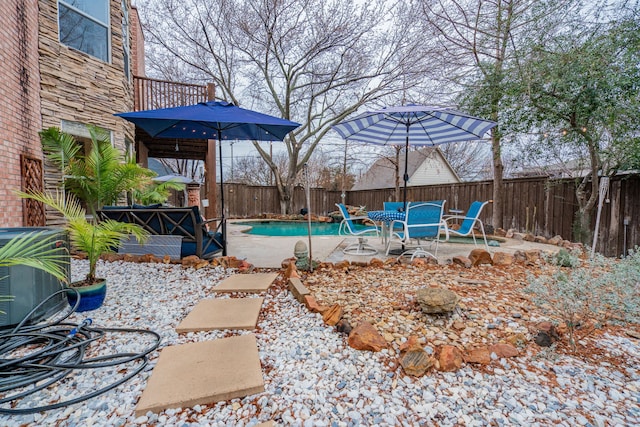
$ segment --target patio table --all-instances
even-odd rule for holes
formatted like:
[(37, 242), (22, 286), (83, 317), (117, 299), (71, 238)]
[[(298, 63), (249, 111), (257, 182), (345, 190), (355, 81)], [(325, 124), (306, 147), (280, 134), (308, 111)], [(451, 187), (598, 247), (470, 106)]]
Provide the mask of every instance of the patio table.
[(382, 236), (385, 247), (391, 236), (390, 235), (392, 230), (389, 228), (391, 222), (395, 220), (404, 221), (405, 217), (405, 211), (389, 210), (378, 210), (376, 211), (371, 211), (367, 212), (367, 216), (373, 221), (378, 222), (382, 224)]

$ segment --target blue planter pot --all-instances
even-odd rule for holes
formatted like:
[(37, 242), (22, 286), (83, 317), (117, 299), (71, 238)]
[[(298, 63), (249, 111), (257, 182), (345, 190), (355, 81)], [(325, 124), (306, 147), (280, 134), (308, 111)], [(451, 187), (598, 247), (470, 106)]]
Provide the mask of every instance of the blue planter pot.
[[(78, 312), (82, 312), (94, 310), (102, 306), (106, 295), (106, 280), (103, 280), (95, 284), (88, 286), (76, 287), (72, 288), (79, 292), (80, 296), (80, 301), (78, 306), (75, 311)], [(78, 296), (79, 295), (70, 290), (67, 294), (68, 301), (71, 307), (75, 306)]]

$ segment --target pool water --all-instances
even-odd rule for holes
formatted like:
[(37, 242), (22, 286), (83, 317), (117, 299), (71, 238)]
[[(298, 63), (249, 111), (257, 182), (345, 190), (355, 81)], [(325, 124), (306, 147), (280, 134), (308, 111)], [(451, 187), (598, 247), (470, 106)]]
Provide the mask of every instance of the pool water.
[[(305, 221), (282, 221), (267, 220), (263, 221), (248, 221), (235, 224), (251, 227), (251, 228), (242, 232), (253, 235), (274, 236), (304, 236), (308, 235), (308, 223)], [(312, 235), (338, 235), (339, 227), (339, 223), (312, 222), (311, 227)], [(356, 224), (357, 228), (361, 226)]]

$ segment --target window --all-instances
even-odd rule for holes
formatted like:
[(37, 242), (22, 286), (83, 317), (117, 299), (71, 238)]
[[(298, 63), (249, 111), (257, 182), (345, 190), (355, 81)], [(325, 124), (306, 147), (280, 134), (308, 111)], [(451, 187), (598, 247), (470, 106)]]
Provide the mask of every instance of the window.
[(68, 46), (86, 53), (109, 63), (109, 0), (58, 0), (59, 34), (60, 42)]
[(129, 11), (127, 7), (126, 0), (122, 0), (122, 10), (123, 14), (122, 21), (123, 51), (124, 61), (124, 69), (125, 77), (130, 81), (130, 46), (129, 29), (130, 25), (129, 22)]

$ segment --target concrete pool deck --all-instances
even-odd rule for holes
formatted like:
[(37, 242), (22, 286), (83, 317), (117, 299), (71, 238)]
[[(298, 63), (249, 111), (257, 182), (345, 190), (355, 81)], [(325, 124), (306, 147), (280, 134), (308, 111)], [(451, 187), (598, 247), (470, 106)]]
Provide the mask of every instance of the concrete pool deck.
[[(283, 237), (252, 235), (242, 232), (248, 227), (242, 224), (243, 220), (230, 220), (227, 224), (228, 255), (247, 260), (257, 268), (281, 268), (281, 263), (284, 259), (293, 257), (294, 247), (297, 241), (301, 240), (308, 246), (309, 236), (291, 236)], [(317, 261), (326, 262), (338, 262), (343, 260), (364, 262), (368, 262), (373, 258), (383, 259), (391, 258), (396, 256), (385, 257), (385, 248), (380, 238), (369, 238), (368, 243), (377, 249), (378, 253), (372, 256), (362, 256), (346, 255), (341, 251), (347, 244), (354, 241), (354, 237), (342, 236), (311, 236), (312, 258)], [(496, 252), (504, 252), (512, 254), (518, 250), (522, 251), (536, 249), (544, 251), (558, 251), (559, 247), (551, 245), (504, 238), (505, 242), (501, 242), (499, 247), (489, 247), (489, 251), (492, 255)], [(466, 256), (476, 247), (472, 244), (441, 242), (438, 249), (438, 257), (439, 263), (443, 263), (455, 256), (461, 255)], [(482, 242), (478, 247), (483, 248)]]

